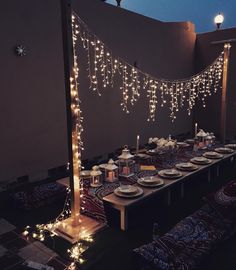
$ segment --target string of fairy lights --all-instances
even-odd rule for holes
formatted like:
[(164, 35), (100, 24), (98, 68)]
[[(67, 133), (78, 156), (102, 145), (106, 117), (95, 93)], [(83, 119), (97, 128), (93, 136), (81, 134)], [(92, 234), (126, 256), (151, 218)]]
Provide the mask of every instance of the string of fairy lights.
[[(38, 224), (34, 226), (26, 226), (22, 234), (26, 237), (32, 236), (33, 238), (42, 242), (46, 240), (48, 236), (52, 238), (59, 235), (57, 233), (57, 228), (64, 225), (63, 221), (71, 216), (71, 192), (70, 188), (67, 188), (67, 192), (65, 201), (63, 209), (61, 213), (54, 219), (50, 221), (46, 224)], [(89, 248), (90, 243), (92, 243), (93, 239), (91, 235), (87, 234), (85, 230), (81, 230), (80, 237), (80, 241), (77, 242), (72, 248), (67, 250), (68, 254), (72, 260), (71, 264), (66, 268), (69, 270), (76, 270), (76, 264), (80, 264), (84, 263), (83, 253)], [(82, 180), (81, 183), (82, 186)], [(82, 189), (83, 191), (83, 186)]]
[[(83, 130), (82, 123), (84, 118), (81, 116), (80, 101), (78, 93), (78, 77), (79, 71), (78, 62), (78, 58), (75, 52), (75, 48), (79, 32), (78, 27), (75, 23), (75, 16), (72, 16), (72, 32), (73, 56), (73, 69), (71, 72), (70, 82), (71, 100), (71, 113), (72, 133), (73, 171), (73, 175), (75, 186), (73, 188), (77, 190), (80, 200), (80, 204), (79, 215), (81, 210), (83, 211), (86, 203), (84, 199), (83, 192), (83, 182), (80, 178), (80, 172), (82, 168), (81, 159), (81, 152), (83, 149), (83, 143), (81, 138), (81, 134)], [(47, 236), (53, 237), (57, 235), (57, 229), (60, 227), (65, 225), (63, 220), (70, 218), (72, 213), (71, 210), (72, 209), (71, 202), (71, 189), (67, 187), (67, 193), (63, 209), (62, 211), (54, 220), (50, 221), (46, 224), (38, 224), (32, 227), (31, 226), (27, 226), (22, 234), (26, 237), (30, 235), (35, 239), (40, 241), (44, 241)], [(81, 228), (79, 239), (80, 239), (72, 248), (67, 250), (70, 257), (73, 261), (67, 268), (69, 270), (76, 270), (76, 263), (82, 264), (84, 261), (82, 255), (87, 248), (89, 247), (89, 243), (93, 242), (92, 236), (86, 232), (86, 229)], [(67, 167), (68, 171), (71, 165), (68, 162)], [(81, 218), (78, 216), (79, 220)]]
[[(101, 89), (114, 86), (116, 81), (115, 77), (120, 75), (121, 81), (120, 88), (122, 95), (121, 107), (126, 113), (130, 113), (130, 106), (133, 106), (141, 96), (142, 91), (146, 91), (146, 96), (148, 100), (149, 114), (148, 121), (155, 121), (158, 102), (161, 107), (169, 106), (170, 110), (170, 117), (173, 122), (176, 118), (176, 113), (186, 105), (188, 114), (190, 114), (197, 100), (200, 99), (204, 107), (206, 106), (206, 98), (216, 92), (219, 88), (222, 75), (224, 61), (223, 52), (216, 58), (214, 62), (201, 72), (189, 78), (178, 80), (169, 80), (156, 78), (140, 70), (136, 65), (132, 66), (123, 59), (114, 56), (112, 52), (87, 26), (74, 11), (72, 17), (73, 64), (70, 81), (71, 97), (72, 130), (73, 173), (74, 183), (80, 198), (79, 215), (80, 213), (80, 208), (83, 212), (86, 203), (83, 196), (83, 181), (80, 180), (80, 172), (82, 168), (81, 161), (81, 152), (83, 149), (81, 134), (83, 130), (82, 124), (83, 118), (81, 115), (80, 101), (78, 93), (78, 79), (79, 73), (78, 54), (80, 46), (85, 49), (88, 63), (88, 76), (90, 88), (101, 96)], [(27, 226), (22, 234), (26, 237), (31, 236), (40, 241), (44, 241), (48, 235), (51, 237), (57, 236), (57, 228), (63, 225), (64, 220), (71, 217), (71, 191), (68, 187), (65, 203), (62, 211), (57, 218), (45, 224), (39, 224), (34, 227)], [(67, 252), (73, 261), (67, 268), (71, 270), (76, 269), (76, 263), (83, 263), (82, 253), (88, 248), (89, 243), (93, 242), (92, 236), (87, 234), (86, 231), (81, 229), (80, 240)]]
[(114, 86), (114, 81), (116, 75), (121, 77), (120, 89), (122, 93), (121, 107), (126, 113), (130, 112), (130, 106), (134, 105), (141, 96), (141, 91), (146, 90), (146, 95), (148, 99), (149, 115), (147, 121), (155, 121), (157, 108), (159, 102), (161, 107), (168, 106), (170, 110), (170, 117), (173, 122), (176, 118), (177, 113), (181, 108), (186, 107), (189, 115), (191, 114), (192, 110), (199, 98), (204, 108), (206, 105), (206, 98), (216, 92), (220, 87), (220, 82), (222, 77), (223, 67), (223, 52), (216, 58), (214, 62), (201, 72), (195, 75), (185, 79), (175, 80), (170, 80), (158, 78), (144, 72), (135, 66), (130, 65), (127, 61), (119, 57), (114, 56), (111, 49), (102, 42), (88, 27), (75, 12), (73, 12), (74, 22), (74, 27), (77, 29), (76, 36), (75, 52), (77, 56), (79, 51), (79, 46), (85, 49), (87, 55), (88, 67), (88, 77), (91, 89), (101, 95), (101, 89)]

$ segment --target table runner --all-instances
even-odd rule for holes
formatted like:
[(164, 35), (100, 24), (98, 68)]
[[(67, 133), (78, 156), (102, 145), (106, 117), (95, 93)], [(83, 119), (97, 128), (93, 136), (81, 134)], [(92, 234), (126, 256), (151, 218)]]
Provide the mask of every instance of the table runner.
[(159, 155), (158, 154), (153, 156), (148, 160), (138, 159), (139, 164), (145, 165), (147, 164), (156, 166), (156, 171), (141, 171), (137, 172), (132, 176), (128, 178), (123, 177), (119, 177), (119, 181), (112, 183), (104, 182), (101, 187), (94, 188), (90, 187), (90, 182), (87, 178), (83, 180), (83, 191), (84, 201), (81, 205), (81, 211), (82, 213), (98, 220), (106, 223), (106, 217), (105, 213), (102, 199), (106, 196), (113, 192), (120, 184), (132, 184), (136, 183), (139, 178), (147, 176), (152, 176), (158, 174), (158, 170), (173, 168), (177, 163), (186, 162), (190, 161), (193, 157), (201, 156), (204, 152), (213, 150), (215, 148), (221, 145), (215, 145), (213, 149), (202, 149), (194, 152), (192, 146), (180, 148), (175, 153), (167, 152), (163, 154)]

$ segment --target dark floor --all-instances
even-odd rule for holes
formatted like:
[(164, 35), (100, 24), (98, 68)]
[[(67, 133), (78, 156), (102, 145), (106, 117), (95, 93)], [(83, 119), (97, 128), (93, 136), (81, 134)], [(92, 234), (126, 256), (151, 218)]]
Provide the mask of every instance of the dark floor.
[[(82, 265), (79, 269), (100, 270), (116, 270), (120, 269), (129, 270), (139, 269), (132, 254), (132, 249), (152, 240), (153, 222), (158, 222), (159, 226), (159, 233), (161, 234), (169, 230), (175, 224), (184, 217), (190, 214), (196, 210), (204, 203), (201, 198), (205, 194), (216, 189), (225, 183), (236, 178), (236, 174), (235, 167), (229, 166), (224, 166), (221, 176), (217, 178), (213, 176), (214, 180), (210, 183), (207, 182), (206, 175), (202, 175), (196, 179), (191, 180), (186, 186), (186, 195), (184, 200), (180, 199), (178, 188), (173, 191), (172, 204), (169, 208), (164, 202), (165, 194), (157, 200), (150, 202), (136, 211), (131, 212), (132, 222), (129, 232), (121, 232), (118, 228), (110, 227), (106, 228), (95, 236), (95, 241), (85, 253), (86, 263)], [(52, 204), (30, 211), (19, 211), (14, 207), (6, 194), (5, 196), (1, 196), (0, 217), (15, 225), (16, 229), (7, 234), (0, 235), (0, 269), (27, 269), (21, 266), (24, 260), (18, 256), (21, 249), (31, 244), (31, 240), (27, 242), (19, 233), (27, 225), (39, 223), (44, 223), (57, 216), (63, 206), (63, 200), (56, 201)], [(204, 260), (198, 270), (236, 270), (236, 236), (234, 236), (216, 249)], [(52, 265), (57, 270), (65, 269), (69, 262), (67, 250), (70, 246), (65, 240), (48, 238), (44, 244), (57, 253), (49, 261), (49, 265)], [(1, 258), (1, 247), (7, 252)], [(116, 220), (116, 213), (114, 213), (114, 220)]]

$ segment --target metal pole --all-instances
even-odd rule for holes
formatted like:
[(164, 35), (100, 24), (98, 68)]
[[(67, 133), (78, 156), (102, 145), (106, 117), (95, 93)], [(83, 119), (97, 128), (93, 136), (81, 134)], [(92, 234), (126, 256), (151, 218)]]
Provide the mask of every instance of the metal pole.
[(78, 151), (77, 128), (77, 124), (80, 117), (80, 113), (75, 114), (72, 107), (73, 102), (75, 103), (74, 97), (72, 94), (71, 78), (73, 78), (73, 68), (74, 70), (73, 53), (72, 28), (71, 23), (71, 0), (61, 0), (61, 9), (62, 31), (63, 44), (64, 64), (65, 85), (66, 99), (67, 121), (68, 152), (70, 167), (70, 178), (71, 200), (71, 211), (72, 225), (76, 227), (79, 223), (80, 209), (80, 189), (79, 184), (80, 180), (79, 173), (79, 165), (80, 154)]
[(226, 134), (226, 119), (227, 101), (227, 89), (228, 71), (229, 59), (230, 51), (230, 47), (231, 47), (230, 43), (225, 43), (224, 46), (224, 62), (223, 71), (222, 86), (221, 105), (221, 113), (220, 132), (220, 138), (223, 144), (225, 144)]

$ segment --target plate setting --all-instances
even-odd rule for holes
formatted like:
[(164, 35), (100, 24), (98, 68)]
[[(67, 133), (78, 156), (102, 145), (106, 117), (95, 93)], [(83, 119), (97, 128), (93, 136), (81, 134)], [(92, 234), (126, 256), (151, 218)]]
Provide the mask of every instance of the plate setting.
[(161, 177), (169, 179), (176, 179), (182, 177), (182, 173), (178, 171), (175, 169), (165, 169), (160, 171), (159, 170), (158, 175)]
[(190, 162), (194, 164), (202, 165), (206, 165), (212, 163), (212, 161), (204, 157), (195, 157), (190, 160)]
[(209, 152), (206, 152), (202, 155), (205, 157), (211, 159), (219, 159), (223, 158), (223, 155), (213, 151)]
[(150, 155), (148, 155), (143, 153), (139, 153), (136, 155), (135, 156), (142, 159), (146, 159), (150, 158)]
[(186, 163), (180, 163), (175, 165), (178, 170), (187, 171), (194, 171), (198, 169), (199, 167), (196, 165), (192, 163), (188, 162)]
[(229, 148), (235, 150), (236, 150), (236, 144), (228, 144), (224, 146), (226, 147), (224, 148)]
[(114, 190), (114, 194), (120, 197), (128, 198), (132, 198), (137, 197), (143, 194), (143, 190), (139, 187), (130, 185), (123, 185), (118, 187)]
[(227, 154), (233, 153), (235, 151), (231, 149), (226, 147), (219, 147), (221, 148), (217, 148), (213, 149), (218, 153)]
[(153, 155), (151, 156), (156, 155), (161, 155), (165, 153), (165, 152), (159, 149), (155, 149), (157, 148), (149, 150), (147, 152), (148, 155)]
[(177, 142), (177, 145), (180, 147), (188, 147), (191, 145), (186, 142)]
[(148, 177), (144, 177), (137, 180), (137, 183), (141, 185), (141, 186), (153, 188), (151, 187), (158, 187), (164, 185), (164, 181), (155, 176), (146, 176)]
[(189, 144), (194, 144), (194, 139), (189, 139), (185, 140), (186, 143)]

